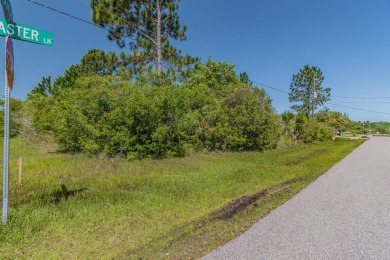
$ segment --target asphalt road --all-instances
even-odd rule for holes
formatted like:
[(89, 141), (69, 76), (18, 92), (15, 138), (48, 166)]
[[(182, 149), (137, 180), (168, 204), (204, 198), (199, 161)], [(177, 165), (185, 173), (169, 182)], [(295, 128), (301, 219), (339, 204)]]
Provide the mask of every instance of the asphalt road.
[(273, 211), (237, 238), (212, 252), (202, 259), (326, 259), (390, 259), (390, 138), (375, 137), (367, 141), (309, 186), (288, 202)]

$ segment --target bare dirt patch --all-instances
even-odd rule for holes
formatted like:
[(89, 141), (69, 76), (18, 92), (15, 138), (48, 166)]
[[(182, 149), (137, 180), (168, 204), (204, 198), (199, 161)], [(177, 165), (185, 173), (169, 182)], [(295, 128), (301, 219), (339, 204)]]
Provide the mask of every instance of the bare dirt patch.
[(288, 188), (288, 186), (302, 180), (302, 178), (298, 178), (296, 179), (288, 180), (274, 187), (260, 191), (254, 194), (250, 195), (246, 195), (237, 199), (223, 207), (219, 209), (215, 212), (210, 215), (212, 215), (211, 220), (215, 219), (222, 220), (228, 220), (232, 218), (237, 214), (242, 213), (240, 214), (245, 214), (255, 207), (257, 207), (259, 203), (259, 200), (265, 197), (269, 197), (273, 195), (277, 191), (281, 189)]

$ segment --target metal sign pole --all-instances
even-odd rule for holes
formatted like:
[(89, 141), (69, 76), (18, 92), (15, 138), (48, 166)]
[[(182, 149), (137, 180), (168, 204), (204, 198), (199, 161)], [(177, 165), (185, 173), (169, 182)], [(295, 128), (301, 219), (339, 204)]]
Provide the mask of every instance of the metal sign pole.
[[(13, 22), (13, 15), (10, 0), (0, 0), (6, 21), (0, 19), (0, 35), (6, 36), (5, 45), (5, 86), (4, 109), (4, 154), (3, 177), (3, 196), (2, 219), (3, 226), (6, 224), (8, 216), (8, 192), (9, 182), (8, 178), (9, 172), (9, 131), (10, 97), (10, 92), (13, 86), (14, 78), (14, 54), (11, 36), (19, 40), (23, 40), (45, 45), (49, 46), (53, 46), (53, 33), (48, 32), (30, 27), (19, 25)], [(16, 31), (14, 27), (18, 28), (16, 36), (14, 35)]]
[[(10, 89), (8, 85), (7, 72), (5, 72), (5, 86), (4, 109), (4, 152), (3, 175), (3, 198), (2, 217), (2, 221), (3, 225), (5, 225), (7, 221), (8, 215), (8, 186), (9, 160), (9, 107), (10, 93)], [(7, 36), (6, 38), (5, 37), (7, 43)], [(5, 55), (7, 55), (6, 52)]]

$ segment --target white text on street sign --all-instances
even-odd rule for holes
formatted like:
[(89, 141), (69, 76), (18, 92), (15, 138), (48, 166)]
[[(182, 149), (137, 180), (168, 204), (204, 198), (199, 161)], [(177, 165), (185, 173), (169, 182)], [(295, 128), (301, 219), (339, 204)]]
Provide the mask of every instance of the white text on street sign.
[(46, 31), (21, 24), (16, 23), (7, 21), (0, 19), (0, 36), (10, 36), (11, 38), (30, 42), (44, 45), (48, 46), (52, 46), (54, 43), (53, 34)]

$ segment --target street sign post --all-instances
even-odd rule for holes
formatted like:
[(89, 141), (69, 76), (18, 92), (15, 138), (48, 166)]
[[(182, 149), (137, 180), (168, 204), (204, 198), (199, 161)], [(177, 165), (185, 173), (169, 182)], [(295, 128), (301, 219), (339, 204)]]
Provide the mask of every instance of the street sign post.
[(54, 37), (52, 33), (39, 29), (25, 25), (7, 21), (0, 18), (0, 36), (9, 36), (14, 39), (26, 41), (34, 43), (48, 46), (52, 46), (54, 43)]
[(4, 14), (5, 20), (0, 19), (0, 36), (6, 36), (5, 47), (5, 61), (5, 85), (4, 108), (4, 150), (3, 173), (3, 197), (2, 220), (3, 225), (6, 224), (8, 216), (8, 189), (9, 183), (8, 179), (9, 163), (9, 122), (10, 92), (13, 86), (14, 78), (14, 54), (12, 40), (11, 38), (48, 46), (52, 46), (54, 42), (52, 33), (21, 24), (13, 23), (13, 17), (12, 8), (9, 0), (0, 0)]
[[(4, 151), (3, 174), (3, 193), (2, 216), (2, 224), (5, 225), (7, 221), (8, 215), (8, 190), (9, 182), (8, 177), (9, 165), (9, 113), (10, 89), (8, 86), (8, 72), (6, 69), (5, 74), (5, 85), (4, 108)], [(11, 80), (13, 85), (13, 50), (12, 41), (10, 37), (6, 37), (5, 44), (6, 45), (5, 52), (5, 56), (10, 55), (10, 57), (6, 58), (6, 68), (8, 60), (9, 64), (8, 68), (10, 73)], [(0, 0), (2, 5), (3, 12), (6, 19), (11, 22), (13, 21), (13, 17), (12, 8), (9, 0)], [(11, 59), (12, 61), (12, 74), (11, 71)]]
[[(7, 222), (8, 214), (8, 193), (9, 183), (8, 179), (9, 171), (9, 111), (10, 107), (9, 103), (10, 99), (10, 90), (8, 83), (7, 70), (5, 73), (5, 85), (4, 108), (4, 151), (3, 174), (3, 199), (2, 218), (2, 222), (4, 226)], [(6, 46), (10, 39), (9, 37), (6, 37)], [(6, 49), (6, 56), (7, 54), (7, 47)]]

